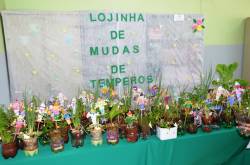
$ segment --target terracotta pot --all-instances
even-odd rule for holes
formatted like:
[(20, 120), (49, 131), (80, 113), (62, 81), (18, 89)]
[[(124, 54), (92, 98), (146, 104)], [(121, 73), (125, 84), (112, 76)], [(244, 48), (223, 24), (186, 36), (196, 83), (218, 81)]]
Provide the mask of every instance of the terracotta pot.
[(72, 130), (71, 133), (71, 141), (72, 147), (77, 147), (75, 148), (82, 147), (84, 144), (84, 137), (83, 139), (84, 135), (82, 130)]
[(138, 128), (136, 126), (128, 127), (127, 125), (126, 130), (126, 137), (128, 142), (136, 142), (138, 139)]
[(108, 124), (107, 127), (107, 143), (112, 144), (117, 144), (119, 141), (119, 132), (118, 125), (116, 124)]
[(91, 131), (91, 137), (92, 135), (91, 141), (93, 145), (98, 146), (96, 145), (101, 145), (103, 143), (102, 134), (102, 129), (99, 127), (94, 127)]
[(7, 159), (11, 157), (14, 158), (16, 156), (17, 152), (17, 146), (16, 142), (11, 142), (13, 143), (2, 144), (2, 154), (5, 159)]
[(24, 152), (26, 156), (33, 156), (37, 154), (38, 154), (38, 146), (37, 137), (30, 137), (29, 139), (25, 139), (23, 140), (24, 144)]
[(198, 133), (197, 132), (197, 125), (195, 124), (189, 124), (187, 128), (187, 131), (192, 134)]
[(56, 153), (64, 150), (64, 142), (63, 138), (61, 134), (61, 131), (58, 129), (54, 129), (56, 130), (52, 130), (50, 133), (50, 142), (51, 150)]
[(69, 130), (69, 126), (65, 126), (67, 127), (61, 128), (61, 135), (63, 138), (65, 144), (67, 144), (69, 140), (69, 135), (68, 134)]

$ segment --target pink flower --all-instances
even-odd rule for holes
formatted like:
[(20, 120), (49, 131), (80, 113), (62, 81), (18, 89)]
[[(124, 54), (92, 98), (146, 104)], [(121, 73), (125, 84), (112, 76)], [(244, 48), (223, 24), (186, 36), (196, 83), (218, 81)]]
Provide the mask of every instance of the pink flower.
[(197, 24), (193, 24), (192, 27), (193, 31), (194, 30), (200, 25)]
[(202, 25), (203, 23), (202, 19), (198, 19), (197, 22), (198, 25)]

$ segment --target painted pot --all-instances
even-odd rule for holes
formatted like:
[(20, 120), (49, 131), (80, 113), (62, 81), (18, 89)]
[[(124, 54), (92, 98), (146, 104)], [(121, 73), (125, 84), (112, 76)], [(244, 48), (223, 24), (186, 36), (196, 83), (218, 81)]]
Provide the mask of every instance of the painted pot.
[(117, 144), (119, 141), (119, 129), (117, 124), (108, 124), (107, 127), (107, 135), (106, 133), (107, 137), (107, 143), (112, 144)]
[(71, 143), (72, 147), (77, 147), (75, 148), (82, 147), (84, 144), (84, 134), (82, 130), (74, 129), (76, 130), (72, 130), (71, 133)]
[(50, 142), (51, 150), (56, 153), (64, 150), (64, 141), (60, 130), (58, 129), (54, 129), (56, 130), (52, 130), (50, 133)]
[(138, 139), (138, 130), (137, 126), (128, 127), (127, 125), (126, 130), (126, 138), (128, 142), (136, 142)]
[(98, 127), (94, 127), (91, 131), (91, 137), (92, 135), (91, 142), (92, 144), (96, 146), (101, 145), (103, 143), (102, 132), (102, 128)]
[(38, 154), (38, 142), (37, 137), (29, 137), (31, 138), (25, 139), (23, 140), (24, 144), (24, 152), (26, 156), (33, 156), (37, 154)]
[(5, 159), (7, 159), (11, 157), (12, 158), (14, 158), (16, 156), (17, 152), (17, 146), (16, 142), (11, 142), (13, 143), (8, 143), (4, 144), (3, 142), (2, 147), (2, 154)]

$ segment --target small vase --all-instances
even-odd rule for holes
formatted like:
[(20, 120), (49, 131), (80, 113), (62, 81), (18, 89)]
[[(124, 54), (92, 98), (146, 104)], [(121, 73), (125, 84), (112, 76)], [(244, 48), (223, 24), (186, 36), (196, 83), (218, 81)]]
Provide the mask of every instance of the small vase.
[(61, 131), (58, 129), (54, 129), (56, 130), (52, 130), (50, 133), (50, 142), (51, 150), (56, 153), (64, 150), (64, 142), (63, 138), (61, 134)]
[(30, 137), (29, 139), (25, 139), (23, 140), (24, 144), (24, 152), (26, 156), (33, 156), (37, 154), (38, 154), (38, 146), (37, 137)]
[(128, 142), (136, 142), (138, 139), (138, 128), (135, 126), (128, 127), (127, 125), (126, 132), (126, 137)]
[(107, 127), (107, 143), (112, 144), (117, 144), (119, 141), (119, 132), (118, 125), (114, 124), (108, 124)]
[(2, 154), (5, 159), (7, 159), (11, 157), (14, 158), (16, 156), (17, 152), (17, 146), (16, 142), (11, 142), (13, 143), (8, 143), (6, 144), (2, 143)]
[(98, 127), (94, 127), (91, 131), (91, 135), (92, 137), (91, 141), (93, 145), (97, 146), (102, 144), (103, 143), (102, 132), (102, 128)]
[(72, 147), (77, 147), (75, 148), (82, 147), (84, 144), (84, 140), (83, 135), (84, 137), (83, 131), (78, 129), (75, 129), (71, 131), (71, 143)]
[(62, 128), (61, 129), (61, 134), (63, 138), (65, 144), (67, 144), (69, 140), (69, 135), (68, 134), (69, 130), (69, 126), (67, 126)]
[(189, 124), (187, 128), (188, 133), (193, 134), (197, 133), (197, 125), (192, 123), (193, 124)]

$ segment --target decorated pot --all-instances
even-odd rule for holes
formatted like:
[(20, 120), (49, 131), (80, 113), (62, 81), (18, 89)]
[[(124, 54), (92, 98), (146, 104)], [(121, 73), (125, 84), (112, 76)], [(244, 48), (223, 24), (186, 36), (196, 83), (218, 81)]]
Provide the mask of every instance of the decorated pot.
[(126, 137), (128, 142), (136, 142), (138, 139), (138, 128), (136, 126), (128, 127), (127, 125), (126, 130)]
[(93, 145), (98, 146), (96, 145), (101, 145), (103, 143), (102, 132), (102, 128), (98, 127), (94, 127), (91, 131), (91, 137), (92, 135), (91, 141)]
[(13, 143), (8, 143), (4, 144), (3, 142), (2, 147), (2, 154), (5, 159), (7, 159), (11, 157), (12, 157), (12, 158), (16, 156), (17, 152), (17, 146), (16, 142), (11, 142)]
[(75, 148), (82, 147), (84, 144), (84, 139), (83, 137), (84, 135), (82, 130), (75, 129), (71, 131), (71, 141), (72, 147), (77, 147)]
[(118, 125), (114, 124), (108, 124), (107, 127), (107, 143), (112, 144), (117, 144), (119, 141), (119, 132)]
[(24, 144), (24, 152), (26, 156), (33, 156), (37, 154), (38, 154), (38, 144), (37, 137), (31, 137), (27, 139), (25, 139), (23, 140)]
[(51, 150), (56, 153), (64, 150), (64, 141), (60, 130), (58, 129), (54, 129), (56, 130), (52, 130), (50, 133), (50, 142)]

